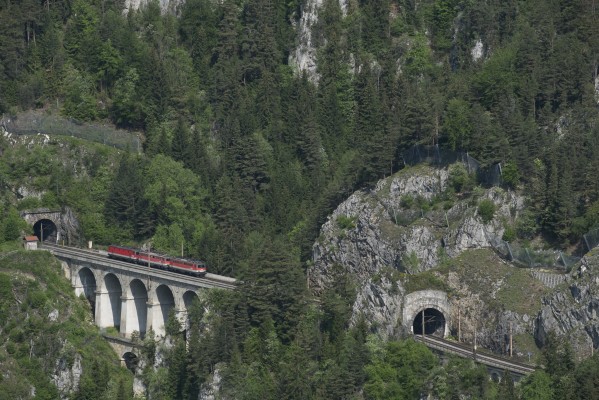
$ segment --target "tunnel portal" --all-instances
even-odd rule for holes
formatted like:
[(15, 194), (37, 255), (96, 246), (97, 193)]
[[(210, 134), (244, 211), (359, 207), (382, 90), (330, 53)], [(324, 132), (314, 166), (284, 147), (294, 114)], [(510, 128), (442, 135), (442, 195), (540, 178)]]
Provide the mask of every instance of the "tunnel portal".
[[(413, 323), (413, 333), (417, 335), (422, 335), (424, 326), (424, 334), (428, 335), (432, 335), (444, 338), (446, 321), (442, 312), (434, 308), (427, 308), (416, 314)], [(424, 318), (424, 324), (423, 321), (423, 316)]]
[(35, 236), (43, 242), (48, 241), (53, 243), (57, 242), (57, 236), (58, 232), (56, 224), (52, 221), (48, 219), (41, 219), (35, 223), (33, 227)]

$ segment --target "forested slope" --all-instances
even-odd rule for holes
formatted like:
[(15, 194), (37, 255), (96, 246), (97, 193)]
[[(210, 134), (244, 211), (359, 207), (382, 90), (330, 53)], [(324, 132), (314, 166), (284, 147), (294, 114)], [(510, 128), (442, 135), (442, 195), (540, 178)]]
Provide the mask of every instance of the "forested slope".
[(131, 377), (127, 371), (119, 366), (120, 362), (114, 352), (99, 334), (93, 323), (88, 302), (82, 298), (75, 298), (68, 281), (62, 275), (60, 264), (47, 253), (18, 251), (0, 252), (0, 333), (0, 399), (45, 399), (49, 400), (64, 399), (115, 399), (124, 400), (132, 398)]
[[(306, 255), (323, 217), (353, 188), (370, 183), (402, 166), (401, 151), (416, 143), (437, 144), (464, 150), (487, 165), (498, 162), (511, 167), (510, 184), (528, 187), (538, 227), (562, 242), (575, 239), (596, 222), (598, 192), (596, 131), (597, 105), (595, 86), (599, 40), (596, 10), (593, 1), (495, 1), (482, 3), (453, 0), (433, 1), (378, 1), (344, 3), (344, 15), (337, 1), (325, 1), (311, 35), (317, 48), (318, 87), (301, 76), (287, 60), (295, 45), (295, 28), (303, 10), (299, 2), (190, 0), (181, 5), (179, 16), (161, 15), (157, 1), (136, 12), (122, 15), (123, 2), (49, 1), (5, 1), (0, 8), (0, 91), (0, 111), (17, 115), (19, 110), (40, 107), (81, 121), (108, 120), (120, 127), (144, 131), (147, 156), (166, 155), (194, 173), (206, 191), (208, 210), (218, 231), (240, 244), (251, 230), (271, 234), (290, 234)], [(118, 216), (118, 209), (110, 211), (118, 222), (141, 223), (142, 215)], [(159, 225), (173, 228), (173, 219), (162, 218)], [(154, 223), (143, 235), (151, 234), (157, 229)], [(181, 227), (187, 237), (191, 228)], [(221, 252), (231, 253), (231, 244)]]
[[(505, 185), (526, 190), (530, 205), (522, 240), (541, 234), (558, 246), (578, 244), (581, 234), (599, 224), (599, 161), (596, 82), (599, 52), (599, 26), (594, 0), (552, 1), (377, 0), (342, 3), (325, 0), (313, 30), (318, 79), (303, 74), (287, 61), (297, 43), (296, 32), (303, 5), (300, 1), (238, 0), (187, 0), (176, 15), (161, 15), (158, 1), (124, 15), (122, 1), (0, 1), (0, 113), (17, 118), (22, 110), (36, 109), (81, 122), (101, 122), (144, 133), (143, 154), (122, 151), (119, 155), (100, 147), (81, 152), (75, 167), (56, 156), (66, 147), (57, 140), (39, 147), (22, 145), (0, 138), (0, 188), (4, 213), (11, 218), (6, 239), (14, 237), (16, 209), (36, 205), (71, 206), (80, 216), (85, 238), (101, 244), (152, 241), (160, 251), (179, 253), (183, 241), (185, 254), (207, 260), (212, 272), (238, 276), (245, 283), (238, 294), (219, 302), (221, 335), (205, 342), (208, 347), (193, 363), (194, 390), (223, 361), (232, 367), (224, 378), (240, 391), (250, 377), (258, 383), (256, 396), (278, 398), (342, 398), (360, 392), (369, 376), (363, 366), (377, 361), (366, 345), (367, 327), (360, 325), (348, 330), (349, 307), (355, 295), (351, 280), (341, 276), (316, 309), (309, 304), (303, 273), (319, 229), (329, 213), (355, 189), (369, 185), (403, 167), (402, 151), (416, 144), (434, 144), (467, 152), (485, 165), (502, 163)], [(256, 337), (273, 337), (274, 352), (263, 351)], [(23, 185), (41, 192), (39, 200), (17, 194)], [(284, 364), (272, 363), (271, 353)]]

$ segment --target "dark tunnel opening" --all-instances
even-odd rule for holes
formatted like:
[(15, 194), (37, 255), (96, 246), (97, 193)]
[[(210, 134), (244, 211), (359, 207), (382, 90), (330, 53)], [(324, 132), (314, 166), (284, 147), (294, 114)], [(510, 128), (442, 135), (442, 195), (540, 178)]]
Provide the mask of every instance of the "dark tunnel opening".
[[(413, 333), (417, 335), (422, 335), (424, 326), (424, 333), (427, 335), (432, 335), (442, 337), (444, 336), (446, 323), (444, 315), (440, 311), (433, 308), (427, 308), (424, 310), (419, 312), (414, 319), (413, 326)], [(424, 325), (423, 322), (423, 317), (424, 319)]]
[(47, 219), (43, 219), (36, 222), (33, 227), (35, 236), (37, 236), (40, 241), (44, 242), (48, 241), (49, 242), (56, 243), (57, 239), (57, 228), (53, 221)]
[(131, 352), (126, 352), (123, 356), (123, 358), (126, 368), (135, 374), (135, 372), (137, 368), (139, 360), (137, 356), (133, 353)]

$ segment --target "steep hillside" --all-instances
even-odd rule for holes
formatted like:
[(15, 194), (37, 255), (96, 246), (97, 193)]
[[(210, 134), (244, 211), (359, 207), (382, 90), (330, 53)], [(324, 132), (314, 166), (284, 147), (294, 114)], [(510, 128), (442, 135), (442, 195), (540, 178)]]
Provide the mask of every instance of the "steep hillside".
[(62, 275), (59, 263), (46, 252), (27, 252), (19, 250), (0, 253), (0, 333), (0, 399), (7, 399), (107, 399), (131, 399), (132, 375), (121, 366), (118, 357), (99, 333), (93, 322), (90, 307), (86, 300), (75, 297), (69, 282)]
[(599, 321), (596, 316), (599, 309), (597, 297), (597, 291), (599, 287), (599, 253), (597, 247), (583, 258), (580, 264), (572, 272), (567, 283), (563, 284), (554, 292), (543, 298), (542, 307), (538, 315), (536, 336), (540, 344), (545, 344), (549, 341), (548, 336), (552, 334), (567, 339), (572, 345), (578, 357), (585, 358), (595, 352), (599, 345)]
[[(450, 335), (458, 336), (458, 313), (461, 313), (462, 338), (471, 342), (476, 330), (480, 345), (502, 352), (507, 350), (506, 337), (511, 323), (514, 335), (522, 335), (515, 345), (516, 351), (523, 355), (530, 351), (538, 352), (534, 345), (535, 319), (541, 308), (541, 297), (550, 290), (527, 269), (508, 262), (496, 253), (504, 249), (501, 238), (517, 226), (526, 211), (522, 197), (515, 192), (498, 188), (483, 189), (463, 181), (462, 166), (457, 164), (447, 168), (439, 169), (423, 165), (406, 169), (378, 183), (375, 189), (356, 192), (340, 205), (323, 226), (320, 236), (314, 246), (314, 265), (309, 269), (310, 287), (317, 293), (333, 290), (340, 275), (346, 275), (356, 289), (352, 318), (354, 322), (364, 316), (381, 335), (394, 337), (407, 334), (411, 321), (401, 321), (406, 295), (420, 290), (435, 289), (447, 292), (451, 309)], [(485, 214), (485, 207), (490, 207), (490, 215)]]

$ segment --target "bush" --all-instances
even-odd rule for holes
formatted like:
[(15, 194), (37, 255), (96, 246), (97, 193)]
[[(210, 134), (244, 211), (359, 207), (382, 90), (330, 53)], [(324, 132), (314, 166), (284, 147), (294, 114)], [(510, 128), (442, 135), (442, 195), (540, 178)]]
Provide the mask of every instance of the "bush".
[(341, 229), (353, 229), (356, 227), (355, 223), (356, 217), (349, 217), (345, 215), (339, 215), (336, 219), (337, 226)]
[(496, 210), (496, 206), (490, 199), (484, 199), (479, 202), (478, 208), (478, 214), (482, 220), (485, 224), (490, 222), (493, 218)]
[(41, 203), (39, 199), (35, 197), (26, 197), (18, 202), (17, 206), (19, 210), (33, 209), (41, 207)]
[(459, 163), (451, 166), (449, 170), (449, 185), (456, 193), (460, 193), (466, 191), (470, 191), (474, 186), (475, 181), (473, 177), (467, 171), (463, 164)]
[(519, 182), (520, 176), (518, 169), (516, 164), (512, 161), (506, 163), (502, 170), (502, 177), (503, 183), (507, 186), (511, 188), (515, 188)]
[(409, 194), (405, 194), (407, 195), (402, 196), (400, 200), (400, 204), (403, 208), (408, 209), (412, 208), (414, 204), (415, 200), (413, 196)]
[(529, 240), (533, 238), (536, 234), (538, 230), (534, 215), (530, 212), (524, 212), (518, 219), (516, 225), (516, 233), (519, 238)]
[(512, 242), (516, 237), (516, 232), (515, 228), (511, 225), (509, 225), (505, 227), (505, 230), (502, 237), (502, 240), (508, 242)]

